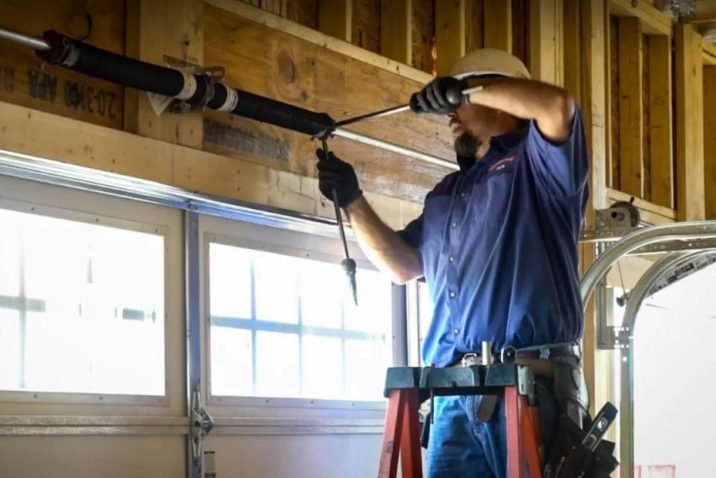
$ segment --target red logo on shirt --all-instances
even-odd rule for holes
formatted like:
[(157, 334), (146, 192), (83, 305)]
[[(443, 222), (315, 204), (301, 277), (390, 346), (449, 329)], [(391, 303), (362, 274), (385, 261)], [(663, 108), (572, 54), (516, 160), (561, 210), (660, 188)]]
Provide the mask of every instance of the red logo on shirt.
[(500, 171), (502, 170), (514, 161), (516, 157), (514, 156), (509, 156), (498, 161), (491, 166), (488, 170), (488, 174), (494, 172)]

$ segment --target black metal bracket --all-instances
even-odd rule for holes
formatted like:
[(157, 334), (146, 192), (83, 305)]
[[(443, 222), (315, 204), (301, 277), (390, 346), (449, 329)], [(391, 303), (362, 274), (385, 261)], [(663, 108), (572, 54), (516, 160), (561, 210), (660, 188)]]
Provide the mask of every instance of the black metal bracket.
[(384, 396), (388, 398), (392, 390), (414, 388), (418, 390), (419, 400), (423, 401), (433, 396), (470, 395), (492, 395), (501, 394), (505, 387), (516, 386), (519, 394), (534, 398), (535, 390), (535, 380), (534, 373), (529, 367), (512, 363), (497, 363), (488, 366), (478, 365), (466, 367), (439, 368), (433, 367), (392, 367), (387, 370)]

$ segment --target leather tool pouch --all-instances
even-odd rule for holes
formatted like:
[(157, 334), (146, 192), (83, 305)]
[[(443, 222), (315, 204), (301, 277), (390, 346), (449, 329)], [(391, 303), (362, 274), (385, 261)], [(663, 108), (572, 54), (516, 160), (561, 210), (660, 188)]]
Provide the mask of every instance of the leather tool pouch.
[(586, 418), (589, 405), (589, 399), (585, 381), (583, 375), (582, 369), (580, 365), (568, 363), (564, 361), (553, 360), (553, 380), (554, 392), (563, 413), (571, 419), (578, 426), (582, 426)]
[(543, 478), (608, 478), (618, 465), (618, 461), (613, 457), (614, 443), (602, 440), (594, 451), (587, 449), (582, 443), (585, 434), (567, 415), (561, 415), (559, 420), (557, 434), (544, 469)]

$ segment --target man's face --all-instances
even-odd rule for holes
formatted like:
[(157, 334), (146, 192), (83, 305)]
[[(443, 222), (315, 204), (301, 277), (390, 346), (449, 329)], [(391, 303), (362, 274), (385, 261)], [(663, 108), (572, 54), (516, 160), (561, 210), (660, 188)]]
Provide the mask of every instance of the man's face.
[(451, 130), (454, 140), (454, 145), (456, 153), (463, 156), (475, 156), (481, 141), (477, 138), (483, 138), (489, 134), (490, 128), (498, 119), (496, 110), (480, 105), (470, 104), (472, 105), (463, 105), (454, 113), (448, 115), (448, 124)]

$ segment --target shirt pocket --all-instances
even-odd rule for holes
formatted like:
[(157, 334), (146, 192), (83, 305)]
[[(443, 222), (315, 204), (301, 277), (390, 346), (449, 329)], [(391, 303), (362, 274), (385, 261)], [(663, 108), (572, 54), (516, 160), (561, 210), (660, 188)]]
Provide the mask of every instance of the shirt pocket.
[(422, 236), (422, 244), (432, 248), (439, 247), (442, 241), (445, 231), (446, 224), (449, 216), (449, 210), (451, 203), (451, 195), (434, 195), (426, 198), (424, 209)]
[(515, 161), (508, 163), (495, 163), (488, 171), (474, 186), (470, 210), (473, 219), (481, 228), (488, 237), (494, 232), (496, 233), (504, 221), (511, 195), (516, 169)]

